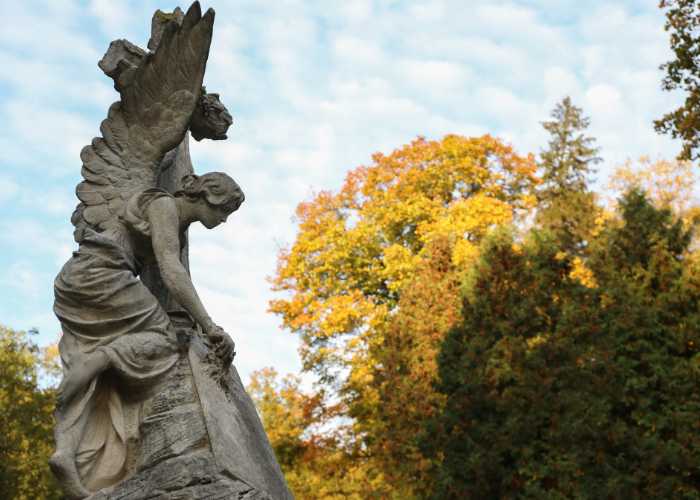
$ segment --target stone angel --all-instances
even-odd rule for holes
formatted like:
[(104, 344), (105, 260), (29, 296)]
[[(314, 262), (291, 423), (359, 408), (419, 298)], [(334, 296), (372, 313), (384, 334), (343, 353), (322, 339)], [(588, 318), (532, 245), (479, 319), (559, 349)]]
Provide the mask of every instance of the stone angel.
[(64, 372), (57, 403), (56, 451), (49, 462), (69, 498), (84, 498), (123, 479), (127, 466), (127, 430), (139, 414), (125, 410), (124, 395), (148, 385), (171, 369), (179, 357), (176, 332), (165, 309), (138, 277), (146, 265), (156, 265), (170, 294), (211, 340), (222, 363), (231, 365), (235, 346), (229, 335), (213, 321), (201, 301), (180, 258), (188, 225), (199, 221), (209, 230), (224, 222), (245, 200), (238, 184), (225, 173), (186, 174), (175, 194), (157, 188), (158, 168), (166, 154), (181, 143), (189, 129), (194, 137), (224, 138), (231, 119), (214, 94), (203, 95), (202, 84), (212, 36), (214, 13), (210, 8), (203, 16), (197, 2), (179, 19), (165, 20), (154, 50), (148, 53), (130, 48), (113, 68), (116, 89), (121, 93), (121, 100), (113, 104), (100, 127), (101, 135), (81, 151), (83, 181), (75, 189), (80, 202), (72, 217), (79, 248), (56, 276), (54, 310), (61, 323), (63, 333), (59, 346)]

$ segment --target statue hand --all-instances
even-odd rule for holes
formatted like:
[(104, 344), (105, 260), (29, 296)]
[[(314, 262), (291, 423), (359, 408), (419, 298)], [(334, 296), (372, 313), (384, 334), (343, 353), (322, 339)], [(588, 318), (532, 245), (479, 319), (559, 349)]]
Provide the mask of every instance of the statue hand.
[(206, 333), (215, 345), (215, 352), (222, 361), (224, 366), (227, 367), (231, 364), (235, 355), (235, 344), (228, 333), (226, 333), (220, 326), (216, 326)]

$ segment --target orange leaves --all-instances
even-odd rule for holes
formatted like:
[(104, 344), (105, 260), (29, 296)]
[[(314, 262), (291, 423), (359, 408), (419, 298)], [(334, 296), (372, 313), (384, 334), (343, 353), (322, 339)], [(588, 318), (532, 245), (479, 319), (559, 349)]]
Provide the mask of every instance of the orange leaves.
[(339, 333), (351, 331), (358, 327), (362, 320), (369, 316), (372, 310), (372, 306), (371, 302), (367, 300), (359, 290), (353, 290), (347, 295), (338, 295), (330, 297), (324, 302), (323, 307), (327, 313), (323, 317), (320, 323), (320, 330), (328, 332), (337, 332)]
[(301, 203), (297, 209), (299, 232), (292, 247), (281, 253), (273, 282), (274, 290), (288, 292), (290, 296), (271, 302), (271, 310), (281, 315), (287, 328), (325, 338), (351, 333), (362, 325), (363, 318), (372, 317), (372, 308), (385, 304), (390, 308), (395, 306), (402, 289), (412, 277), (424, 251), (435, 237), (450, 237), (455, 247), (455, 261), (463, 265), (474, 258), (475, 244), (491, 226), (512, 222), (515, 209), (528, 207), (531, 203), (531, 188), (536, 183), (534, 158), (516, 155), (511, 147), (489, 136), (471, 138), (450, 135), (437, 142), (420, 138), (388, 155), (375, 153), (372, 165), (360, 167), (349, 173), (339, 193), (320, 192), (312, 200)]
[[(495, 226), (512, 223), (523, 211), (533, 207), (533, 188), (537, 183), (533, 156), (518, 156), (511, 147), (490, 136), (472, 138), (450, 135), (435, 141), (419, 138), (387, 155), (376, 153), (371, 164), (351, 170), (338, 193), (322, 192), (297, 206), (298, 234), (291, 247), (281, 252), (272, 285), (281, 296), (270, 303), (270, 310), (282, 316), (284, 326), (301, 337), (300, 351), (304, 368), (322, 375), (318, 386), (335, 393), (348, 431), (336, 436), (345, 453), (361, 453), (369, 462), (345, 463), (346, 470), (357, 470), (361, 496), (380, 495), (376, 481), (410, 496), (421, 480), (409, 480), (417, 466), (423, 478), (427, 469), (413, 439), (424, 415), (429, 415), (440, 402), (431, 385), (436, 377), (436, 347), (459, 313), (459, 274), (477, 258), (480, 240)], [(328, 478), (311, 490), (297, 490), (300, 495), (312, 497), (332, 480)], [(405, 458), (405, 466), (397, 466), (386, 453)], [(318, 475), (304, 476), (307, 485)], [(375, 471), (368, 481), (366, 466)]]

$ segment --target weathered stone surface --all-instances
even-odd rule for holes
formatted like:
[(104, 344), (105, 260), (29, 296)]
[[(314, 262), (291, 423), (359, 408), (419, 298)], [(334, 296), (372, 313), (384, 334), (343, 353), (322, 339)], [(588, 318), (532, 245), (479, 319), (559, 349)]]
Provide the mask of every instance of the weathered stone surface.
[(232, 365), (235, 343), (211, 318), (194, 289), (187, 265), (189, 225), (198, 222), (211, 229), (225, 221), (244, 201), (243, 191), (231, 177), (218, 171), (198, 176), (193, 173), (188, 146), (188, 138), (223, 140), (233, 120), (217, 95), (204, 93), (203, 81), (213, 30), (214, 10), (203, 13), (195, 1), (185, 14), (177, 8), (172, 14), (155, 12), (148, 53), (125, 39), (113, 42), (98, 65), (112, 80), (122, 99), (111, 106), (97, 137), (81, 151), (83, 181), (75, 189), (80, 202), (71, 218), (79, 247), (56, 277), (54, 310), (63, 328), (59, 349), (64, 369), (56, 413), (56, 451), (49, 462), (68, 499), (287, 499), (291, 497), (256, 411)]
[(184, 14), (180, 8), (176, 7), (172, 13), (167, 13), (160, 10), (160, 9), (155, 12), (152, 18), (151, 29), (151, 37), (148, 42), (147, 46), (150, 51), (155, 51), (160, 43), (165, 26), (169, 23), (174, 21), (179, 25), (181, 25), (184, 18)]
[(133, 77), (133, 73), (147, 54), (144, 50), (125, 39), (120, 39), (112, 42), (104, 56), (98, 63), (98, 65), (106, 75), (113, 79), (115, 89), (120, 92), (127, 87)]
[(191, 344), (189, 357), (197, 390), (199, 394), (214, 456), (219, 464), (234, 477), (244, 478), (258, 489), (268, 493), (273, 499), (288, 499), (293, 498), (287, 487), (254, 405), (244, 388), (234, 366), (225, 371), (211, 361), (211, 352), (208, 348), (206, 339), (196, 335)]
[(209, 342), (195, 330), (189, 330), (187, 338), (191, 341), (168, 376), (144, 393), (135, 393), (126, 404), (142, 414), (141, 424), (133, 436), (136, 442), (131, 451), (135, 456), (129, 458), (130, 466), (126, 478), (116, 486), (91, 495), (89, 500), (204, 499), (283, 500), (293, 498), (287, 488), (252, 401), (245, 392), (235, 369), (222, 370), (210, 348)]
[(124, 481), (112, 489), (102, 491), (90, 496), (88, 500), (179, 500), (220, 499), (271, 500), (273, 499), (243, 481), (228, 476), (221, 472), (209, 450), (203, 450), (197, 453), (171, 458)]

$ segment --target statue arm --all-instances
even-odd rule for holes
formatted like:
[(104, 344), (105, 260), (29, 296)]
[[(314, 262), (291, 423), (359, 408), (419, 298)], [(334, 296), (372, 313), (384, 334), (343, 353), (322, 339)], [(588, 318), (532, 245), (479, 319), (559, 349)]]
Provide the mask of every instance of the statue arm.
[(157, 263), (164, 283), (174, 298), (195, 320), (207, 335), (217, 328), (201, 302), (188, 273), (180, 259), (179, 220), (175, 203), (172, 198), (160, 198), (152, 202), (147, 209), (147, 214), (150, 222), (152, 243)]

